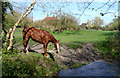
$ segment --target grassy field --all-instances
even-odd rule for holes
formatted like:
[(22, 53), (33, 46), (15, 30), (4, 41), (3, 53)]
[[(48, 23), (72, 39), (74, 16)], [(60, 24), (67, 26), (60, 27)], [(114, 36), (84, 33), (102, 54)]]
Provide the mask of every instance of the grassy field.
[[(60, 40), (61, 43), (68, 43), (66, 44), (75, 43), (84, 43), (88, 42), (97, 43), (105, 40), (106, 38), (107, 37), (115, 33), (114, 31), (103, 31), (89, 30), (85, 30), (77, 31), (77, 32), (73, 30), (67, 30), (61, 33), (53, 33), (49, 32), (53, 35), (54, 35), (57, 40)], [(18, 43), (20, 44), (18, 45), (22, 45), (23, 41), (22, 36), (22, 29), (16, 29), (16, 31), (14, 35), (15, 36), (14, 41)], [(34, 41), (32, 40), (30, 40), (29, 43), (34, 43)]]
[(68, 30), (70, 31), (64, 31), (63, 33), (57, 34), (53, 34), (56, 38), (61, 40), (61, 42), (67, 42), (65, 43), (76, 42), (90, 42), (94, 43), (99, 42), (105, 40), (106, 37), (114, 33), (113, 31), (100, 31), (90, 30), (92, 31), (88, 30), (83, 30), (78, 32), (72, 31)]
[[(75, 49), (80, 48), (82, 48), (82, 44), (85, 43), (92, 42), (90, 43), (96, 44), (100, 43), (104, 41), (105, 41), (105, 39), (109, 36), (113, 35), (115, 32), (116, 31), (105, 31), (91, 30), (82, 30), (78, 31), (72, 30), (65, 30), (67, 31), (63, 31), (62, 33), (57, 32), (53, 33), (50, 31), (49, 32), (54, 36), (56, 36), (54, 37), (58, 40), (60, 40), (61, 45), (59, 46), (65, 45), (69, 48)], [(14, 44), (15, 48), (17, 46), (23, 45), (23, 44), (22, 29), (18, 28), (18, 30), (17, 28), (14, 34), (15, 38), (14, 36), (14, 40), (15, 46)], [(36, 42), (34, 42), (31, 38), (29, 41), (29, 44), (36, 44)], [(49, 46), (48, 45), (48, 49), (51, 49), (55, 46), (53, 45)]]

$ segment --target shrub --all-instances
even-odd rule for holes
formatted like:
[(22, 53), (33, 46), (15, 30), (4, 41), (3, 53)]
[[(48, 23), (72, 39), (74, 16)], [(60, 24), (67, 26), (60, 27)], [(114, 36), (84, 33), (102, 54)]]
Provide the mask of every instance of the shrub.
[(20, 50), (15, 48), (14, 48), (11, 50), (7, 50), (7, 48), (2, 48), (2, 54), (7, 54), (5, 55), (13, 54), (20, 53)]
[(114, 59), (112, 58), (117, 59), (120, 57), (120, 32), (118, 32), (113, 35), (106, 38), (106, 40), (101, 43), (97, 44), (99, 51), (100, 49), (101, 55), (105, 58), (110, 59)]
[(32, 77), (37, 76), (37, 77), (42, 76), (50, 76), (57, 75), (58, 71), (60, 70), (60, 66), (56, 65), (58, 64), (54, 62), (51, 58), (47, 58), (43, 57), (43, 55), (39, 53), (30, 53), (27, 55), (23, 53), (18, 53), (20, 54), (13, 54), (9, 55), (3, 54), (2, 63), (2, 76), (5, 77), (9, 77), (7, 76), (11, 77), (13, 76), (16, 77), (28, 77), (26, 76), (30, 77), (28, 76)]

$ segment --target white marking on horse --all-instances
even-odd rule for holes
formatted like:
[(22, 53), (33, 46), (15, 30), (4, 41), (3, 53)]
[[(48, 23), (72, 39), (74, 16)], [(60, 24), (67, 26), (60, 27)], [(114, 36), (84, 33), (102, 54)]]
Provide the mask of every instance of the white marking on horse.
[(27, 48), (26, 47), (27, 53), (28, 55), (28, 51), (29, 52)]
[(60, 50), (58, 42), (57, 45), (57, 50), (59, 53)]

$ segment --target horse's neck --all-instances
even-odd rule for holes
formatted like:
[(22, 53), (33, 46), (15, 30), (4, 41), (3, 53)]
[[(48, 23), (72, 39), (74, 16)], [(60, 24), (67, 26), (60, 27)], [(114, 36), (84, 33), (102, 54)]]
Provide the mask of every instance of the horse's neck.
[(55, 43), (57, 41), (54, 36), (53, 36), (51, 40), (52, 43)]
[(57, 40), (54, 38), (52, 41), (52, 43), (55, 43)]

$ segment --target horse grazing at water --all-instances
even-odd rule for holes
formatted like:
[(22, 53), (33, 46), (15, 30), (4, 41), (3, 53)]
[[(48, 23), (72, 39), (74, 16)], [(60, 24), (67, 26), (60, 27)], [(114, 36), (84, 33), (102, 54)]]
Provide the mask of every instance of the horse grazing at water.
[(49, 42), (55, 43), (54, 44), (54, 45), (56, 49), (57, 52), (61, 51), (59, 49), (59, 40), (56, 40), (54, 36), (48, 32), (44, 30), (39, 30), (34, 27), (26, 27), (28, 28), (24, 28), (23, 31), (23, 35), (24, 45), (23, 43), (24, 47), (24, 52), (25, 50), (26, 54), (28, 54), (27, 45), (30, 38), (34, 41), (37, 42), (42, 43), (44, 48), (44, 56), (47, 57), (47, 46)]

